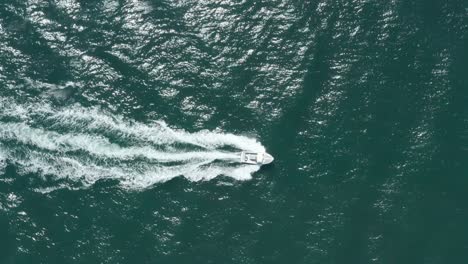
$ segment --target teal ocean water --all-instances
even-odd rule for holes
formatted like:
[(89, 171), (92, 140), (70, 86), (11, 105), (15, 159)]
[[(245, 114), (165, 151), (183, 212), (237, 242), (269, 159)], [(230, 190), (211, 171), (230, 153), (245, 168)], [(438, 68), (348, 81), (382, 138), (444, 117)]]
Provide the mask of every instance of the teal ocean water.
[[(427, 0), (279, 1), (112, 0), (94, 1), (72, 0), (15, 0), (0, 2), (0, 263), (8, 263), (428, 263), (468, 263), (468, 2), (463, 0), (443, 1)], [(275, 163), (264, 167), (236, 163), (240, 150), (267, 151), (275, 157)]]

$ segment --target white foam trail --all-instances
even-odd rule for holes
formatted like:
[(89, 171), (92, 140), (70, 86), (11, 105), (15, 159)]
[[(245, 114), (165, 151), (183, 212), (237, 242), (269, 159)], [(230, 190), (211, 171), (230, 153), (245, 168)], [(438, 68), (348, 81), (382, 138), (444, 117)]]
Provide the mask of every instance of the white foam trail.
[(83, 112), (82, 109), (74, 109), (57, 113), (50, 118), (62, 122), (60, 123), (70, 125), (83, 123), (88, 125), (92, 129), (97, 130), (108, 129), (113, 130), (129, 137), (133, 137), (137, 136), (142, 139), (150, 141), (156, 144), (187, 143), (209, 149), (213, 149), (228, 145), (242, 149), (249, 149), (255, 151), (264, 151), (264, 148), (256, 140), (231, 134), (226, 134), (204, 131), (193, 133), (189, 133), (182, 130), (174, 130), (168, 127), (165, 122), (159, 121), (154, 123), (158, 124), (151, 126), (139, 123), (134, 123), (130, 125), (120, 118), (112, 118), (106, 115), (96, 115), (97, 109), (92, 109), (93, 116), (88, 112)]
[[(240, 180), (250, 179), (259, 166), (241, 164), (237, 163), (240, 150), (263, 151), (264, 147), (255, 139), (218, 132), (205, 131), (193, 133), (172, 129), (163, 122), (159, 121), (151, 125), (127, 121), (121, 116), (111, 114), (96, 108), (87, 109), (79, 105), (69, 106), (65, 108), (56, 108), (46, 103), (36, 103), (20, 104), (10, 99), (0, 97), (0, 169), (4, 169), (7, 159), (17, 166), (19, 174), (36, 173), (59, 180), (67, 180), (87, 187), (102, 179), (116, 179), (124, 188), (135, 189), (146, 188), (155, 184), (166, 181), (178, 176), (182, 176), (192, 181), (210, 180), (220, 175), (231, 177)], [(54, 187), (45, 187), (42, 191), (54, 190)], [(59, 183), (57, 189), (64, 184)]]
[(17, 105), (11, 102), (6, 102), (5, 105), (10, 105), (3, 111), (3, 115), (24, 120), (29, 120), (33, 117), (49, 123), (51, 128), (58, 127), (93, 133), (111, 132), (127, 138), (145, 141), (149, 141), (157, 145), (166, 145), (176, 143), (183, 143), (190, 144), (208, 149), (215, 149), (224, 146), (231, 146), (238, 149), (256, 151), (265, 151), (265, 149), (259, 142), (254, 139), (227, 133), (220, 133), (207, 131), (203, 131), (194, 133), (189, 133), (183, 130), (174, 130), (167, 126), (165, 122), (159, 120), (152, 125), (148, 125), (136, 122), (126, 122), (122, 116), (108, 114), (97, 108), (93, 108), (89, 109), (76, 105), (63, 109), (58, 110), (53, 108), (48, 104), (44, 105), (39, 103), (22, 106)]
[(20, 167), (19, 174), (35, 173), (39, 172), (44, 175), (53, 175), (61, 179), (79, 180), (85, 186), (89, 186), (102, 179), (113, 179), (118, 180), (123, 187), (131, 189), (144, 189), (157, 183), (164, 182), (178, 176), (183, 176), (192, 181), (210, 180), (220, 175), (228, 176), (240, 180), (246, 180), (251, 179), (251, 174), (259, 169), (259, 166), (252, 166), (242, 165), (237, 167), (209, 165), (209, 161), (185, 164), (183, 165), (166, 167), (149, 164), (136, 163), (131, 165), (122, 163), (117, 166), (99, 165), (92, 161), (88, 160), (79, 161), (81, 160), (65, 157), (58, 157), (52, 154), (48, 154), (32, 151), (27, 156), (27, 158), (15, 161)]
[(103, 156), (111, 158), (128, 159), (142, 157), (163, 162), (192, 160), (199, 159), (235, 159), (239, 156), (235, 153), (229, 153), (218, 151), (205, 151), (174, 153), (157, 151), (152, 148), (147, 146), (139, 147), (120, 147), (119, 145), (111, 143), (108, 139), (98, 136), (78, 134), (68, 134), (62, 135), (56, 132), (30, 127), (26, 124), (22, 123), (14, 123), (12, 124), (0, 124), (0, 139), (5, 140), (14, 140), (23, 144), (28, 144), (35, 147), (52, 151), (66, 152), (83, 150), (91, 154), (103, 157)]
[(5, 169), (6, 165), (6, 155), (3, 148), (4, 148), (0, 143), (0, 171), (3, 171)]

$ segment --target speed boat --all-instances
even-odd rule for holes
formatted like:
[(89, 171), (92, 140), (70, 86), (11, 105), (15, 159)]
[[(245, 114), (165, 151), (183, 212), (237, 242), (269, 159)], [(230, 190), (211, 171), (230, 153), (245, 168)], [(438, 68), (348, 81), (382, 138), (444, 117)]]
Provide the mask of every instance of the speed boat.
[(256, 152), (242, 151), (240, 155), (240, 162), (242, 163), (256, 165), (263, 165), (271, 163), (274, 159), (271, 155), (265, 152)]

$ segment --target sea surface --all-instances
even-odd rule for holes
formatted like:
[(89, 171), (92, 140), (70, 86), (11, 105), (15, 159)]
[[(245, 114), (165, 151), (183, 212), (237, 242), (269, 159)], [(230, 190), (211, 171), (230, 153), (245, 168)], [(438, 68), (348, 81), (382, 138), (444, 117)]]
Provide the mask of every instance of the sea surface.
[[(321, 264), (404, 263), (447, 264), (468, 263), (468, 0), (359, 0), (349, 1), (327, 0), (304, 1), (286, 0), (151, 0), (5, 0), (0, 2), (0, 263), (246, 263), (288, 263)], [(267, 151), (276, 158), (273, 164), (262, 167), (237, 163), (240, 150)]]

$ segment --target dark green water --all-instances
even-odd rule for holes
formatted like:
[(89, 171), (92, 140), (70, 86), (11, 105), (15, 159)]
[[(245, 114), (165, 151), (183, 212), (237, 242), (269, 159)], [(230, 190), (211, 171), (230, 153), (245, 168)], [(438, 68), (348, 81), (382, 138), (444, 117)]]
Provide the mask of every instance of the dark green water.
[[(176, 1), (111, 0), (97, 1), (62, 0), (19, 0), (0, 2), (0, 263), (412, 263), (468, 263), (468, 1), (324, 1)], [(262, 168), (235, 163), (236, 154), (243, 149), (260, 150), (264, 148), (275, 157), (274, 165)]]

